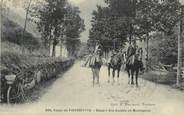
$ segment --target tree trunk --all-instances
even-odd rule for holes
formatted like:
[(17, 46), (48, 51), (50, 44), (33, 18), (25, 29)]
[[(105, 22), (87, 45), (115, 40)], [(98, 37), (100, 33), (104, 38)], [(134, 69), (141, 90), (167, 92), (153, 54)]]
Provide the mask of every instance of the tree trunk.
[(57, 43), (56, 38), (53, 40), (53, 46), (52, 53), (52, 57), (55, 57), (56, 55), (56, 50), (55, 52)]
[(182, 21), (179, 21), (177, 26), (178, 28), (177, 27), (178, 34), (177, 32), (178, 38), (178, 58), (177, 63), (178, 61), (177, 66), (177, 76), (176, 85), (179, 85), (180, 83), (181, 73), (182, 59), (182, 44), (181, 46), (182, 39), (181, 41), (182, 37)]
[(115, 38), (113, 41), (113, 48), (115, 52), (116, 47)]
[(148, 68), (149, 65), (149, 33), (147, 33), (146, 36), (147, 37), (146, 40), (146, 70), (148, 73), (149, 67)]
[(60, 46), (61, 50), (60, 48), (60, 56), (62, 57), (63, 56), (62, 52), (63, 54), (63, 44), (61, 42)]
[[(2, 22), (3, 24), (2, 20), (3, 12), (2, 6), (1, 6), (0, 10), (1, 8), (0, 13), (0, 46), (2, 42), (1, 41), (2, 37), (1, 39), (2, 35)], [(2, 93), (1, 90), (2, 92), (1, 85), (2, 87), (1, 83), (2, 84), (0, 79), (0, 102), (3, 100), (1, 100), (2, 96), (1, 98), (2, 94), (1, 96)], [(3, 0), (1, 1), (1, 5), (4, 5), (3, 4)]]
[(55, 57), (55, 52), (56, 46), (54, 42), (53, 44), (52, 53), (52, 57)]
[(130, 28), (129, 33), (129, 44), (133, 43), (132, 42), (132, 35), (133, 37), (132, 33), (133, 35), (133, 30), (132, 19), (130, 18), (128, 19), (132, 21), (131, 22), (129, 26), (129, 30)]

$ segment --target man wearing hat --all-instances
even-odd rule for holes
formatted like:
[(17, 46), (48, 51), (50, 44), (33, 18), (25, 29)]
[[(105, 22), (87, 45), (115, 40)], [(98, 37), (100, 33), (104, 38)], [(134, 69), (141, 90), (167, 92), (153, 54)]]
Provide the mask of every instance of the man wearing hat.
[(112, 59), (116, 54), (115, 50), (113, 51), (112, 52), (110, 55), (109, 59), (107, 61), (108, 64), (110, 64), (112, 60)]
[(96, 62), (101, 62), (101, 59), (102, 47), (99, 41), (98, 40), (95, 46), (94, 53), (96, 58)]
[[(126, 65), (128, 65), (133, 64), (135, 60), (136, 48), (136, 43), (134, 40), (133, 44), (134, 45), (130, 44), (127, 51), (127, 60)], [(127, 68), (126, 67), (126, 69), (127, 69)]]
[(94, 53), (98, 53), (97, 52), (102, 50), (102, 45), (101, 47), (100, 41), (97, 41), (95, 45)]

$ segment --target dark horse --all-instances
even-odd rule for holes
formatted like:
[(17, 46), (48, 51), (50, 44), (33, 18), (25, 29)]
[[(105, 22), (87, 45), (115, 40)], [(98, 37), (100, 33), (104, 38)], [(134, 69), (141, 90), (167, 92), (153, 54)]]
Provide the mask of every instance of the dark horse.
[(126, 70), (128, 73), (128, 84), (130, 84), (130, 79), (131, 81), (132, 86), (134, 83), (134, 73), (135, 75), (136, 86), (138, 86), (138, 78), (139, 72), (144, 70), (142, 59), (142, 52), (141, 54), (140, 50), (137, 51), (139, 52), (134, 55), (135, 57), (133, 63), (127, 63), (126, 66)]
[(109, 77), (108, 82), (110, 83), (111, 69), (112, 69), (113, 83), (113, 85), (115, 81), (114, 76), (115, 78), (115, 72), (117, 69), (117, 80), (119, 85), (119, 74), (121, 70), (121, 67), (123, 63), (123, 54), (119, 53), (117, 54), (113, 54), (115, 55), (111, 56), (110, 62), (108, 62), (108, 75)]

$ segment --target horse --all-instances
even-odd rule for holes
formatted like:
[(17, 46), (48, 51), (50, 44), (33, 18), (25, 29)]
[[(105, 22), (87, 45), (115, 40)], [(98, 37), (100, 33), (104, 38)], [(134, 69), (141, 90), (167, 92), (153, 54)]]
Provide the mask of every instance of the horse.
[(112, 74), (113, 80), (112, 84), (116, 83), (115, 82), (115, 78), (114, 80), (115, 75), (115, 71), (117, 71), (117, 77), (118, 81), (117, 79), (119, 85), (119, 76), (121, 69), (121, 67), (123, 63), (124, 59), (123, 58), (123, 54), (121, 53), (116, 53), (118, 54), (114, 54), (113, 57), (112, 55), (110, 61), (108, 63), (108, 77), (109, 75), (108, 79), (108, 83), (110, 83), (111, 70), (112, 68)]
[(133, 86), (134, 84), (134, 74), (135, 72), (135, 76), (136, 86), (138, 86), (138, 76), (140, 71), (144, 72), (143, 71), (144, 69), (142, 59), (142, 54), (141, 49), (138, 49), (138, 53), (137, 51), (136, 54), (134, 54), (135, 57), (133, 63), (127, 63), (126, 66), (126, 70), (128, 74), (128, 84), (130, 84), (130, 81)]

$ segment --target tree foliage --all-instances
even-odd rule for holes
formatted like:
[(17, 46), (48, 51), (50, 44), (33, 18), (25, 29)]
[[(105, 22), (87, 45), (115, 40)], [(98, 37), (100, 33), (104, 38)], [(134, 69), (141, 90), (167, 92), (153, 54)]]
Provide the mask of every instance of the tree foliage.
[(56, 45), (59, 41), (59, 36), (61, 36), (63, 30), (64, 14), (66, 14), (66, 10), (65, 8), (66, 4), (66, 0), (46, 0), (43, 2), (39, 2), (37, 6), (33, 7), (31, 16), (35, 18), (37, 25), (37, 27), (42, 36), (42, 39), (43, 37), (44, 41), (49, 42), (53, 39)]
[(32, 20), (36, 22), (34, 23), (37, 23), (37, 27), (42, 36), (42, 38), (45, 43), (46, 44), (50, 44), (52, 41), (53, 48), (53, 52), (55, 52), (55, 47), (59, 42), (63, 42), (63, 41), (67, 42), (67, 44), (71, 45), (71, 42), (75, 41), (79, 41), (77, 42), (73, 42), (79, 44), (77, 43), (81, 41), (78, 39), (80, 36), (80, 34), (83, 30), (84, 32), (84, 22), (79, 15), (80, 12), (78, 8), (71, 5), (66, 1), (68, 0), (46, 0), (39, 2), (32, 8), (31, 13)]
[(137, 12), (136, 18), (136, 22), (141, 30), (142, 30), (143, 34), (145, 34), (147, 32), (157, 31), (161, 31), (167, 34), (171, 34), (173, 30), (173, 29), (177, 22), (180, 17), (177, 12), (178, 12), (179, 8), (179, 3), (174, 0), (172, 2), (160, 3), (156, 0), (141, 0), (136, 4), (137, 8), (136, 12)]
[(158, 62), (169, 65), (172, 64), (176, 64), (177, 60), (177, 43), (176, 38), (177, 36), (175, 34), (167, 36), (163, 36), (162, 34), (157, 33), (157, 34), (153, 36), (151, 40), (152, 44), (150, 46), (150, 53), (151, 57), (150, 61), (155, 64), (159, 63)]
[(80, 33), (84, 31), (85, 29), (84, 20), (82, 19), (81, 18), (79, 14), (80, 14), (79, 8), (77, 7), (68, 6), (67, 8), (67, 12), (65, 16), (65, 20), (64, 25), (65, 29), (64, 33), (66, 37), (66, 40), (67, 48), (72, 56), (77, 56), (77, 54), (80, 48), (81, 43), (80, 39), (77, 39), (80, 37)]
[(170, 1), (163, 3), (161, 3), (157, 0), (104, 0), (107, 5), (106, 7), (98, 6), (97, 5), (97, 10), (93, 12), (92, 25), (92, 27), (90, 31), (90, 40), (98, 39), (104, 42), (104, 38), (109, 40), (112, 46), (113, 40), (118, 38), (119, 42), (122, 42), (123, 45), (128, 40), (130, 41), (136, 38), (142, 39), (144, 35), (148, 34), (154, 31), (159, 31), (163, 32), (167, 34), (171, 34), (173, 33), (173, 29), (180, 17), (178, 14), (179, 8), (181, 5), (175, 0)]

